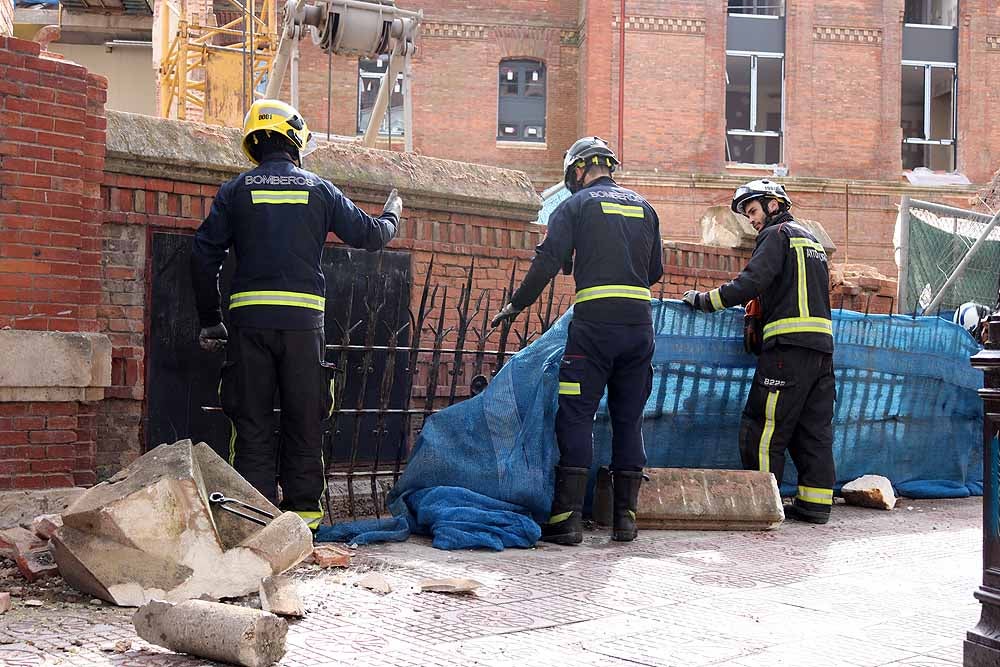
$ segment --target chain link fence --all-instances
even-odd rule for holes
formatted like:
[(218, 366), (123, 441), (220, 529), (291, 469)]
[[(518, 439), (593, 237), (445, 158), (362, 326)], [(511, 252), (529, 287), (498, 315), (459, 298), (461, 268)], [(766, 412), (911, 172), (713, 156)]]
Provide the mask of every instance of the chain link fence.
[(1000, 271), (1000, 217), (924, 201), (902, 197), (895, 235), (896, 259), (899, 270), (898, 294), (899, 312), (929, 314), (953, 310), (965, 302), (972, 301), (992, 307), (997, 302)]

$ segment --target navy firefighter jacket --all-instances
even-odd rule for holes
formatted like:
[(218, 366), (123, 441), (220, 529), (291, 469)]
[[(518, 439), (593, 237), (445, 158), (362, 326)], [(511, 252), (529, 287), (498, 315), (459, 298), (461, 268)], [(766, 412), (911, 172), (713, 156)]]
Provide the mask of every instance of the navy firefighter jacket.
[(759, 297), (762, 311), (764, 350), (780, 344), (804, 347), (831, 354), (834, 346), (829, 289), (830, 282), (827, 256), (823, 246), (812, 233), (795, 221), (789, 213), (785, 212), (772, 217), (757, 236), (756, 247), (747, 265), (736, 278), (707, 294), (712, 311), (742, 304)]
[(371, 251), (382, 249), (395, 235), (399, 220), (394, 213), (384, 213), (376, 219), (356, 207), (340, 190), (324, 179), (298, 167), (284, 154), (266, 156), (259, 166), (223, 184), (215, 197), (210, 212), (195, 234), (191, 262), (191, 273), (201, 327), (213, 326), (221, 321), (220, 295), (217, 278), (230, 247), (234, 248), (237, 262), (229, 305), (231, 325), (291, 330), (323, 327), (325, 308), (325, 279), (321, 263), (322, 251), (328, 233), (332, 232), (350, 246)]
[(571, 266), (576, 286), (574, 318), (616, 324), (651, 324), (650, 287), (663, 275), (662, 252), (658, 218), (652, 206), (638, 194), (620, 186), (609, 176), (595, 180), (560, 204), (549, 218), (546, 238), (536, 249), (536, 254), (524, 281), (511, 300), (515, 307), (523, 309), (531, 305), (561, 268)]

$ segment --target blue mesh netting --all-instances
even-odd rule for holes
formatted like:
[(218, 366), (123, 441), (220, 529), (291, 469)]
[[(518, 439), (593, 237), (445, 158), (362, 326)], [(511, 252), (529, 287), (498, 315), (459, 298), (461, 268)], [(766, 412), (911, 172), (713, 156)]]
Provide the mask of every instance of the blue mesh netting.
[[(838, 397), (834, 425), (838, 486), (864, 474), (886, 475), (901, 493), (914, 497), (957, 497), (981, 492), (982, 474), (981, 449), (982, 405), (975, 390), (982, 386), (982, 374), (971, 367), (968, 360), (979, 348), (964, 330), (939, 318), (871, 315), (846, 311), (834, 313), (835, 359)], [(390, 495), (390, 508), (399, 515), (410, 511), (402, 500), (417, 489), (439, 486), (460, 487), (526, 508), (537, 520), (546, 518), (551, 500), (552, 470), (557, 458), (554, 430), (558, 370), (571, 310), (537, 341), (513, 357), (482, 394), (434, 415), (426, 422), (404, 473)], [(737, 435), (741, 412), (753, 375), (755, 357), (742, 352), (742, 309), (733, 309), (711, 314), (697, 313), (677, 301), (653, 301), (656, 342), (653, 391), (644, 411), (644, 436), (650, 467), (740, 468)], [(610, 424), (603, 400), (595, 424), (595, 467), (610, 461)], [(794, 486), (795, 467), (788, 461), (783, 487)]]

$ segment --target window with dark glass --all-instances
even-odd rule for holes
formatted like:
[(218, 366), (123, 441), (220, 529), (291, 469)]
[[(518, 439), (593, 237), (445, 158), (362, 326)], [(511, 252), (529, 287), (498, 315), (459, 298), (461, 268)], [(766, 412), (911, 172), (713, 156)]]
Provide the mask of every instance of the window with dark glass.
[(727, 124), (726, 159), (730, 162), (759, 165), (775, 165), (781, 162), (783, 95), (783, 59), (782, 55), (740, 54), (728, 53), (726, 57), (726, 120)]
[(746, 14), (764, 16), (784, 16), (784, 0), (728, 0), (728, 14)]
[(498, 74), (498, 125), (497, 140), (539, 142), (545, 141), (546, 110), (546, 71), (544, 63), (532, 60), (505, 60), (500, 62)]
[[(359, 59), (358, 96), (358, 134), (363, 133), (367, 127), (381, 86), (387, 72), (389, 58), (382, 57), (375, 59)], [(394, 84), (386, 111), (379, 127), (379, 134), (386, 135), (390, 134), (401, 137), (405, 133), (403, 92), (403, 77), (401, 73)]]
[(905, 170), (923, 167), (940, 171), (953, 171), (955, 167), (955, 90), (956, 79), (954, 67), (915, 63), (907, 63), (902, 65), (901, 86), (901, 123), (903, 138), (902, 165)]
[(958, 0), (905, 0), (904, 7), (904, 23), (912, 24), (946, 26), (957, 26)]

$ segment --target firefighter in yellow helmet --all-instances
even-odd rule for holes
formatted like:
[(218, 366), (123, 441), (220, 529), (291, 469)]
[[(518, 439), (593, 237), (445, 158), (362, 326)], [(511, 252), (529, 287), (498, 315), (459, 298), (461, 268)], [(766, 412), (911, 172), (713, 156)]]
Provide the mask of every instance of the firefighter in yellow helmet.
[[(229, 463), (268, 499), (283, 510), (296, 512), (314, 529), (322, 518), (320, 499), (324, 486), (322, 451), (323, 422), (332, 410), (331, 379), (324, 364), (325, 279), (320, 257), (330, 231), (350, 246), (377, 252), (395, 236), (402, 211), (402, 200), (393, 188), (379, 217), (373, 217), (362, 211), (333, 184), (301, 167), (301, 160), (315, 145), (304, 119), (291, 105), (269, 99), (254, 101), (244, 120), (242, 150), (255, 167), (220, 186), (210, 212), (195, 234), (190, 267), (200, 323), (199, 345), (207, 351), (226, 351), (220, 393), (222, 408), (233, 424)], [(232, 247), (237, 262), (228, 307), (230, 332), (223, 323), (218, 280), (222, 264)], [(273, 402), (276, 389), (280, 397), (280, 435), (276, 444), (272, 436)]]

